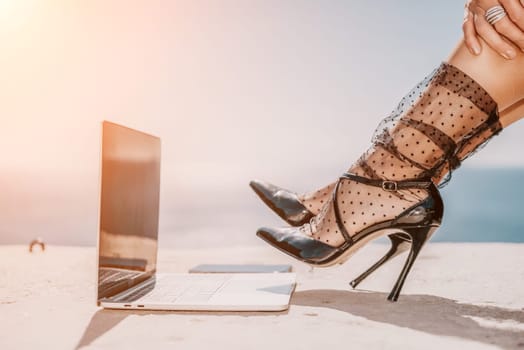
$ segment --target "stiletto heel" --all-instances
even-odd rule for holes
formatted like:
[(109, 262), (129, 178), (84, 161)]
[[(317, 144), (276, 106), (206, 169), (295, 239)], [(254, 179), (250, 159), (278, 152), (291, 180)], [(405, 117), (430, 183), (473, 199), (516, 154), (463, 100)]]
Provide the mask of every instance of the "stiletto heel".
[(432, 234), (438, 227), (434, 226), (416, 227), (405, 229), (406, 234), (408, 234), (411, 238), (411, 248), (409, 254), (407, 258), (404, 266), (391, 292), (388, 297), (388, 301), (397, 301), (406, 278), (410, 271), (413, 264), (421, 250), (424, 245), (429, 238)]
[(401, 233), (393, 234), (388, 236), (391, 242), (391, 247), (387, 253), (379, 260), (367, 270), (350, 282), (350, 286), (354, 289), (366, 278), (381, 266), (393, 258), (409, 249), (411, 243), (409, 237)]

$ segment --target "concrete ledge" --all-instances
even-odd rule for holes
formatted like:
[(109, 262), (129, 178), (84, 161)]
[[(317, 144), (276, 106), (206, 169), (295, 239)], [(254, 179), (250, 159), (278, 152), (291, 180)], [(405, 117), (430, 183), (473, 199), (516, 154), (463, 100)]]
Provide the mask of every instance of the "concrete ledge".
[(510, 349), (524, 348), (524, 244), (508, 244), (486, 243), (470, 244), (430, 243), (422, 253), (409, 276), (399, 302), (391, 303), (385, 300), (400, 270), (405, 254), (397, 258), (364, 281), (358, 290), (352, 290), (347, 283), (374, 262), (388, 247), (380, 244), (370, 244), (359, 252), (343, 266), (311, 271), (308, 266), (294, 261), (269, 247), (263, 246), (227, 249), (181, 250), (160, 250), (158, 270), (182, 272), (199, 263), (292, 263), (298, 275), (298, 285), (289, 310), (281, 313), (223, 313), (110, 311), (95, 307), (94, 285), (95, 277), (95, 249), (91, 247), (72, 247), (48, 246), (45, 252), (28, 253), (26, 246), (0, 246), (0, 349), (71, 349), (75, 348), (118, 349), (148, 348), (153, 349), (329, 349), (341, 348), (366, 349), (398, 348), (409, 349), (485, 349), (499, 348)]

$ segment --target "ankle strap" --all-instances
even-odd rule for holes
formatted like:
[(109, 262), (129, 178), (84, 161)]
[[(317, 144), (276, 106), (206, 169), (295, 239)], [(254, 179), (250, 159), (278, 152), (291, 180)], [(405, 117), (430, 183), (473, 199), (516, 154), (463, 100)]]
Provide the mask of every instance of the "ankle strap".
[(419, 189), (426, 189), (430, 187), (434, 182), (427, 180), (401, 180), (395, 181), (391, 180), (371, 179), (350, 173), (344, 173), (340, 178), (344, 178), (368, 185), (382, 188), (384, 191), (388, 191), (392, 192), (403, 189), (410, 189), (414, 188)]

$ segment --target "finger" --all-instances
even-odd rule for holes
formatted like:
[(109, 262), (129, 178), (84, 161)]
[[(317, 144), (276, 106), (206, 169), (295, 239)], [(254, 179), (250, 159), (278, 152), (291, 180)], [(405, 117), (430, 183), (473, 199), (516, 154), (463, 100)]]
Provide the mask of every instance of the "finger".
[(473, 20), (473, 14), (467, 7), (465, 10), (465, 16), (462, 28), (464, 35), (466, 45), (473, 55), (478, 55), (481, 53), (481, 46), (477, 36), (477, 34)]
[(518, 27), (517, 27), (507, 16), (495, 23), (494, 26), (498, 33), (502, 34), (505, 37), (520, 48), (524, 52), (524, 32)]
[(489, 46), (503, 57), (507, 59), (512, 59), (516, 57), (516, 51), (514, 47), (502, 38), (502, 36), (488, 23), (484, 17), (484, 11), (477, 7), (474, 13), (474, 21), (476, 30), (480, 37), (484, 39)]
[(524, 0), (500, 0), (500, 2), (503, 6), (512, 22), (522, 30), (524, 30)]

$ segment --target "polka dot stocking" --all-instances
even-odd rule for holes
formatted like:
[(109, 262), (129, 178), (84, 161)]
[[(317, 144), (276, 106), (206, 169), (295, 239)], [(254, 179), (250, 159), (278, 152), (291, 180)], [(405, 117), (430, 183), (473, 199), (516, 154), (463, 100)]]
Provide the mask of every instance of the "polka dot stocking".
[[(372, 146), (349, 168), (348, 172), (373, 179), (392, 180), (406, 180), (431, 179), (435, 184), (448, 182), (452, 171), (458, 167), (463, 160), (472, 154), (502, 129), (498, 117), (496, 103), (478, 83), (455, 67), (444, 63), (405, 96), (390, 116), (381, 121), (372, 139)], [(345, 228), (349, 234), (353, 236), (372, 224), (393, 219), (407, 209), (423, 200), (428, 194), (426, 190), (418, 189), (401, 190), (392, 192), (346, 179), (341, 179), (337, 194), (337, 199)], [(301, 197), (303, 204), (317, 216), (308, 224), (300, 228), (309, 235), (332, 246), (341, 246), (344, 240), (334, 216), (333, 196), (334, 184), (330, 184), (323, 189)]]

